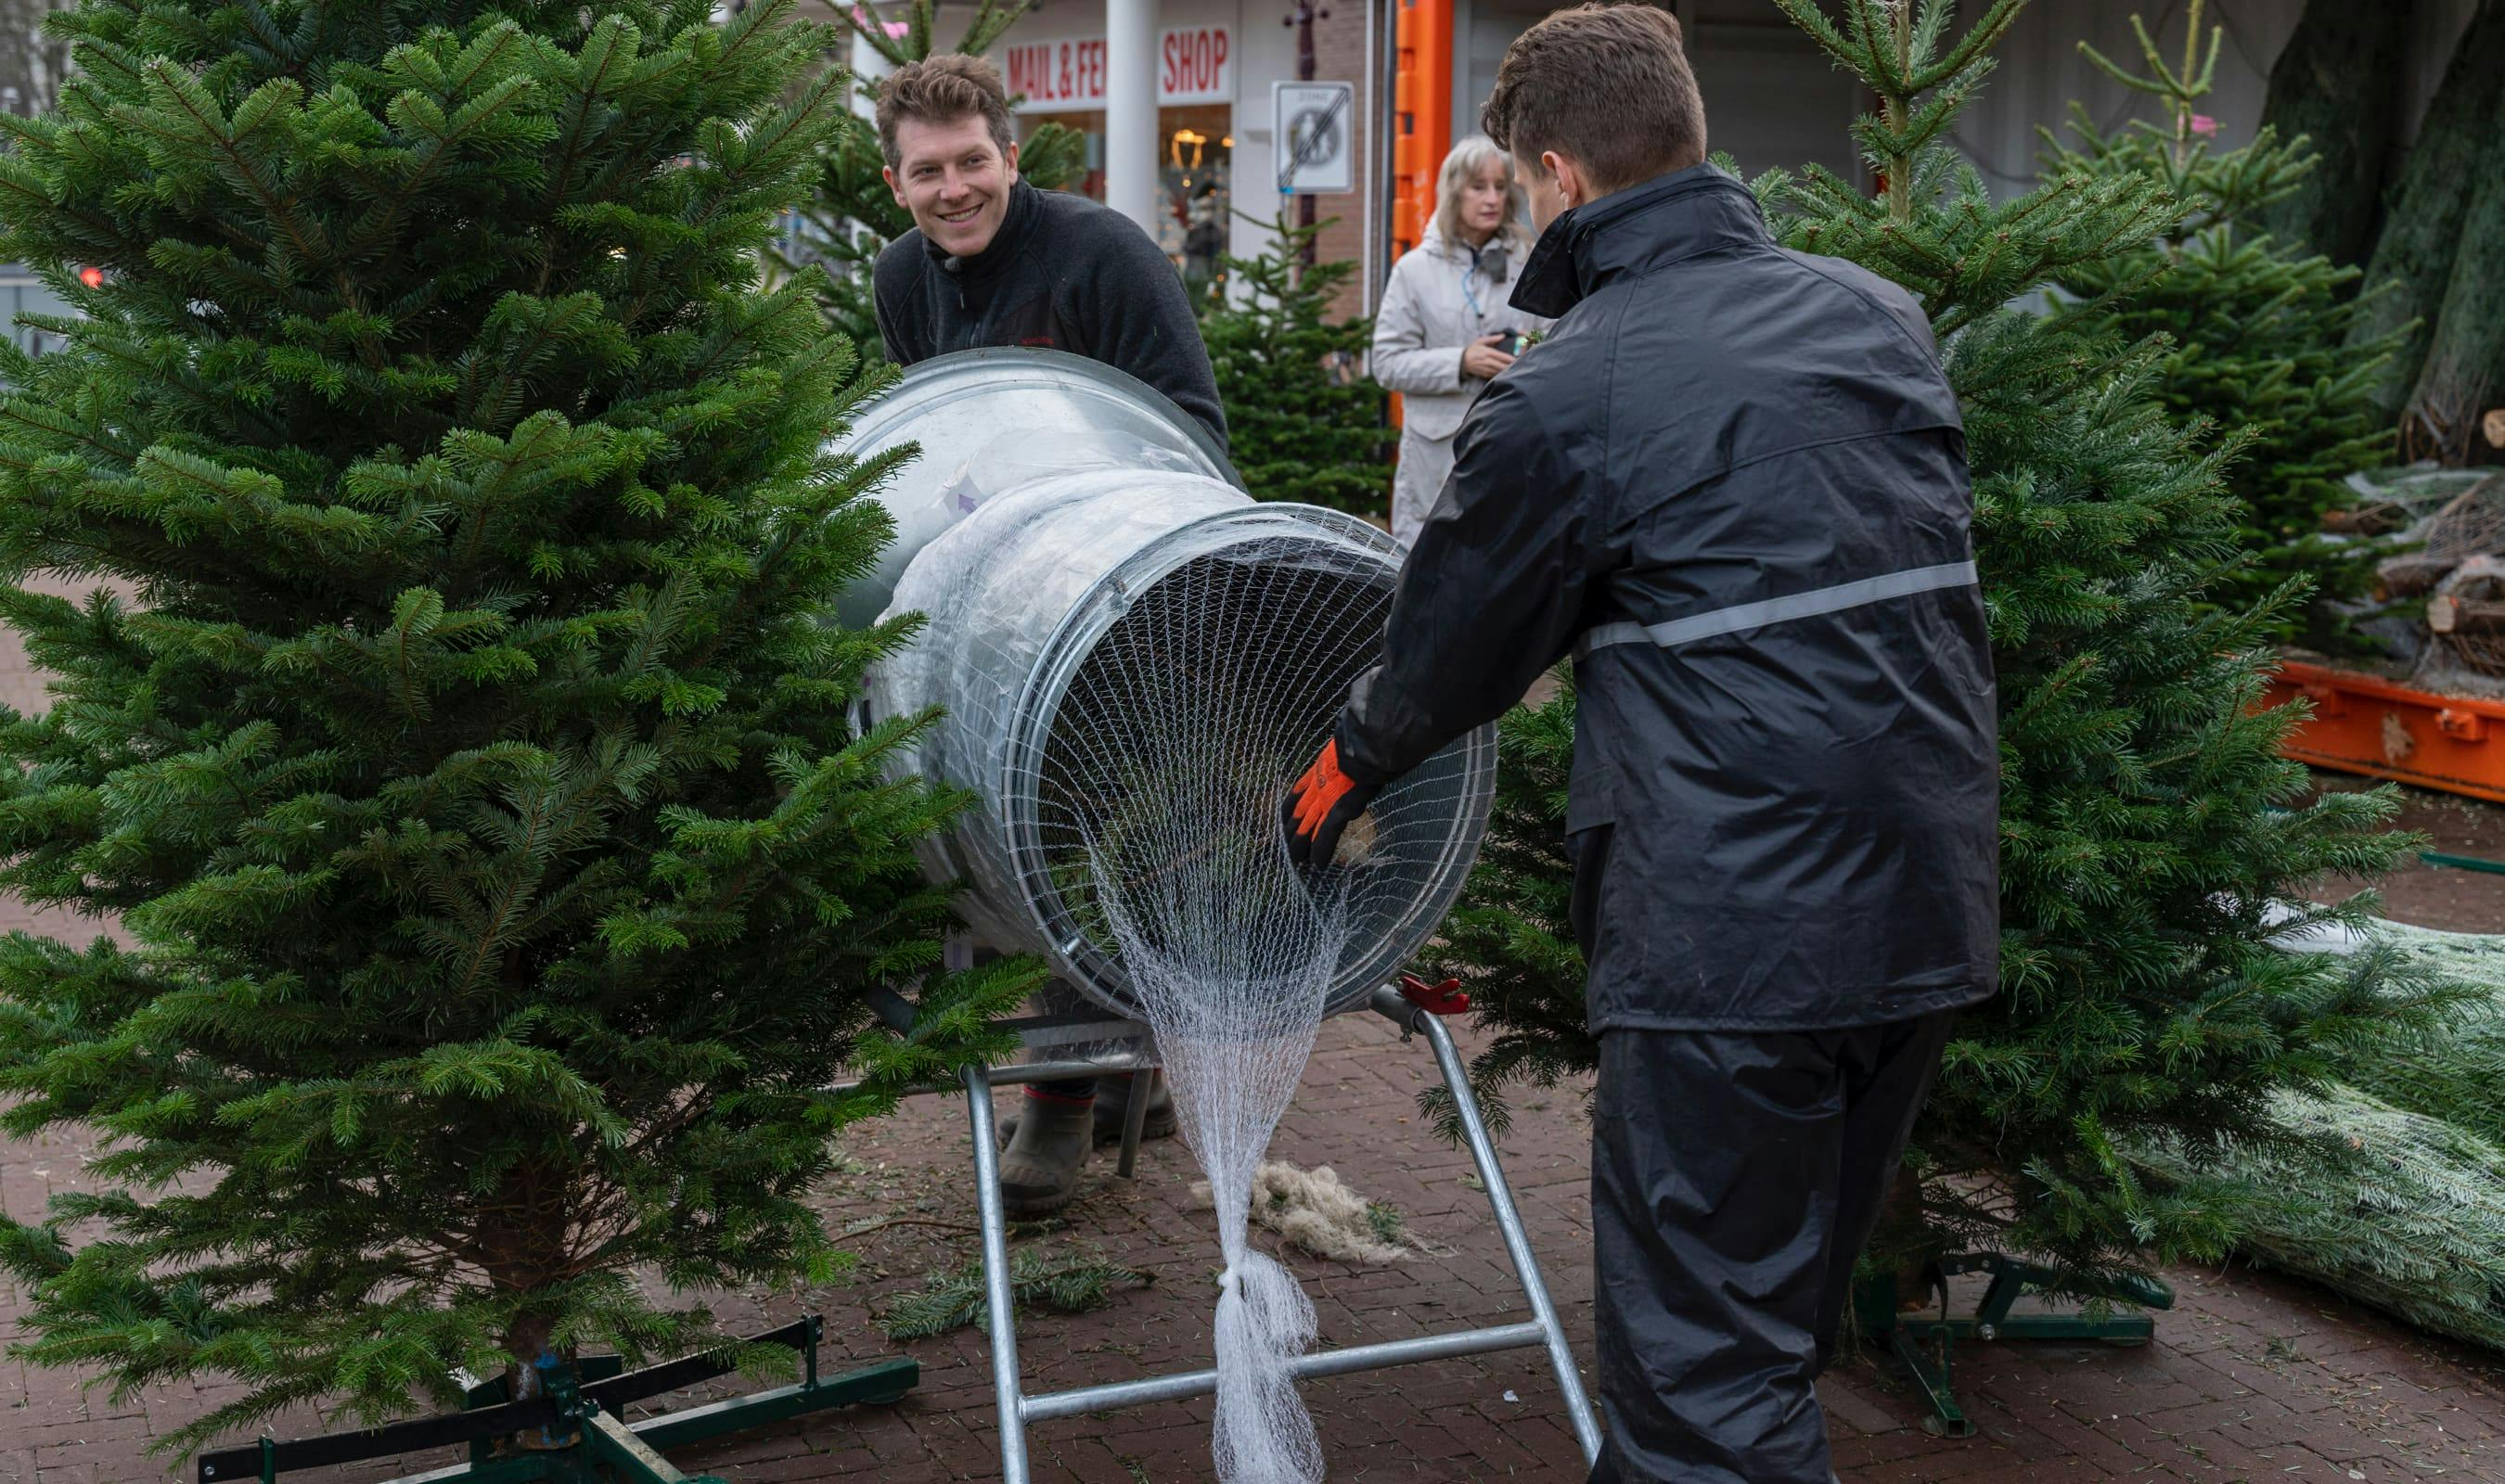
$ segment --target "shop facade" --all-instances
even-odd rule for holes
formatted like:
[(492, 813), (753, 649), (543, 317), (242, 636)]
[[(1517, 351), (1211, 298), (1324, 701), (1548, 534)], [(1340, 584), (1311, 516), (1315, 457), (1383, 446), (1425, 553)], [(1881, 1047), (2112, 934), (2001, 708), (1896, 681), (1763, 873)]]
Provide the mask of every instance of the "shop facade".
[[(1287, 3), (1263, 0), (1045, 0), (1006, 32), (991, 52), (1015, 101), (1022, 138), (1049, 121), (1077, 130), (1086, 142), (1086, 175), (1075, 188), (1138, 219), (1198, 292), (1222, 292), (1222, 259), (1257, 255), (1273, 243), (1269, 224), (1293, 203), (1278, 188), (1274, 84), (1298, 81), (1298, 36)], [(1384, 250), (1372, 152), (1374, 77), (1384, 63), (1376, 40), (1383, 0), (1353, 0), (1313, 20), (1316, 80), (1349, 82), (1358, 90), (1348, 120), (1356, 167), (1349, 192), (1317, 197), (1317, 219), (1332, 221), (1319, 247), (1327, 258), (1367, 260)], [(1125, 54), (1144, 51), (1153, 68), (1155, 108), (1122, 108)], [(1361, 288), (1348, 307), (1352, 313), (1370, 309), (1370, 293)], [(1134, 28), (1127, 48), (1115, 25)]]

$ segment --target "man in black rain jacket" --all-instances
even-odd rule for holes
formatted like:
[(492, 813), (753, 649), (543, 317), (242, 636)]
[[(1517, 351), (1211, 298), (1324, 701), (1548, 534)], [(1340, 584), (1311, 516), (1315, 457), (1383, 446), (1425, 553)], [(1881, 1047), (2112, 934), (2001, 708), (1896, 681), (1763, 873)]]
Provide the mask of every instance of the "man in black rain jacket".
[(1559, 325), (1487, 390), (1457, 435), (1457, 465), (1403, 569), (1380, 665), (1358, 679), (1330, 742), (1288, 800), (1290, 849), (1326, 871), (1338, 832), (1374, 795), (1452, 739), (1504, 711), (1545, 668), (1571, 653), (1580, 696), (1568, 824), (1590, 1024), (1602, 1044), (1593, 1150), (1597, 1343), (1607, 1444), (1594, 1479), (1686, 1484), (1827, 1484), (1831, 1466), (1813, 1381), (1834, 1349), (1856, 1255), (1868, 1239), (1957, 1009), (1990, 996), (1997, 977), (1995, 694), (1969, 533), (1971, 507), (1958, 412), (1920, 306), (1896, 287), (1852, 264), (1777, 248), (1748, 191), (1704, 160), (1703, 112), (1671, 17), (1646, 6), (1560, 11), (1512, 45), (1484, 116), (1489, 134), (1512, 151), (1543, 229), (1512, 302)]

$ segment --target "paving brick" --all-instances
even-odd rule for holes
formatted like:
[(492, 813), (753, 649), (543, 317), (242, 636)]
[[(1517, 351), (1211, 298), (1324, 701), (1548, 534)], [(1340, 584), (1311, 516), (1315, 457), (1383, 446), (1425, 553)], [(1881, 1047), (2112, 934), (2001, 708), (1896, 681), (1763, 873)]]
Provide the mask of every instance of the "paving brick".
[[(2010, 1343), (1971, 1346), (1958, 1357), (1958, 1395), (1983, 1435), (1959, 1443), (1922, 1431), (1923, 1404), (1890, 1364), (1853, 1357), (1820, 1381), (1838, 1474), (1848, 1484), (1944, 1481), (2346, 1484), (2352, 1466), (2376, 1480), (2432, 1477), (2505, 1481), (2505, 1368), (2341, 1304), (2311, 1286), (2264, 1274), (2175, 1273), (2179, 1300), (2144, 1349)], [(1290, 1259), (1329, 1342), (1356, 1343), (1519, 1320), (1525, 1311), (1480, 1193), (1460, 1184), (1468, 1159), (1434, 1143), (1409, 1106), (1430, 1072), (1422, 1050), (1364, 1020), (1332, 1021), (1276, 1154), (1335, 1168), (1356, 1190), (1399, 1204), (1414, 1230), (1451, 1256), (1384, 1269)], [(1318, 1382), (1306, 1390), (1334, 1479), (1429, 1484), (1499, 1479), (1576, 1484), (1584, 1470), (1542, 1355), (1529, 1350)], [(1110, 1159), (1092, 1163), (1065, 1234), (1159, 1276), (1097, 1314), (1022, 1319), (1020, 1355), (1031, 1387), (1087, 1384), (1207, 1364), (1216, 1253), (1204, 1213), (1189, 1206), (1189, 1156), (1171, 1142), (1147, 1150), (1138, 1181), (1116, 1180)], [(842, 1410), (680, 1453), (680, 1466), (748, 1484), (914, 1484), (999, 1478), (987, 1339), (963, 1330), (904, 1348), (924, 1364), (923, 1385), (900, 1406)], [(139, 1484), (167, 1477), (148, 1439), (234, 1397), (232, 1387), (151, 1386), (142, 1405), (116, 1406), (69, 1377), (0, 1361), (0, 1484)], [(1572, 1089), (1516, 1109), (1507, 1166), (1578, 1356), (1591, 1355), (1590, 1228), (1583, 1180), (1590, 1132)], [(819, 1199), (831, 1230), (901, 1213), (961, 1220), (966, 1163), (962, 1106), (932, 1098), (844, 1139), (855, 1173)], [(1067, 1419), (1029, 1430), (1038, 1484), (1196, 1484), (1209, 1478), (1211, 1401), (1205, 1398), (1120, 1415)], [(705, 1294), (725, 1323), (762, 1327), (809, 1310), (829, 1317), (828, 1371), (892, 1355), (874, 1310), (935, 1265), (965, 1260), (972, 1244), (897, 1228), (861, 1239), (859, 1283), (809, 1294)], [(0, 1209), (24, 1217), (80, 1169), (86, 1135), (62, 1130), (0, 1149)], [(442, 1462), (379, 1462), (302, 1477), (304, 1484), (369, 1484)], [(14, 1333), (25, 1295), (0, 1284), (0, 1336)], [(322, 1431), (307, 1411), (273, 1427), (286, 1436)], [(659, 1401), (676, 1406), (736, 1391), (717, 1385)]]

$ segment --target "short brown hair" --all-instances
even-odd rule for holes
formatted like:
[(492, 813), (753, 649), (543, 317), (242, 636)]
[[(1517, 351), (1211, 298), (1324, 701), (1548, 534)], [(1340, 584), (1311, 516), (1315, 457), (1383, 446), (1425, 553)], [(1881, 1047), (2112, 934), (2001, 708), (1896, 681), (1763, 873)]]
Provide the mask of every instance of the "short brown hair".
[(994, 141), (1006, 156), (1011, 143), (1010, 115), (1001, 73), (989, 60), (954, 52), (903, 64), (880, 84), (875, 109), (875, 121), (885, 160), (891, 169), (902, 162), (897, 136), (899, 122), (908, 119), (940, 124), (978, 115), (988, 123)]
[(1684, 52), (1680, 27), (1669, 13), (1644, 3), (1593, 3), (1555, 12), (1517, 38), (1507, 50), (1482, 115), (1483, 129), (1498, 145), (1536, 168), (1542, 154), (1552, 150), (1571, 157), (1593, 176), (1593, 188), (1604, 194), (1701, 162), (1706, 156), (1706, 121), (1702, 99)]

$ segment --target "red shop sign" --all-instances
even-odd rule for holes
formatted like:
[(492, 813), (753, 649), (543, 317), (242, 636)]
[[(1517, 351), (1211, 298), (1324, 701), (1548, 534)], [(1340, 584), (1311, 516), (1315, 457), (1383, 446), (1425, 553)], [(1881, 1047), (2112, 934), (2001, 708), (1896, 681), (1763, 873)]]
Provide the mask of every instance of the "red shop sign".
[[(1021, 112), (1051, 112), (1098, 109), (1104, 107), (1107, 73), (1107, 44), (1102, 36), (1015, 43), (1003, 49), (1002, 62), (1005, 80)], [(1156, 55), (1159, 105), (1233, 102), (1235, 84), (1230, 28), (1214, 25), (1169, 29), (1160, 34)]]

